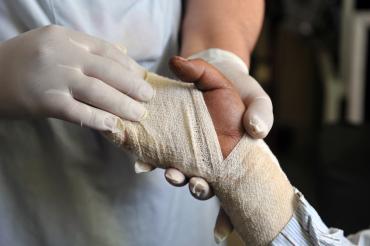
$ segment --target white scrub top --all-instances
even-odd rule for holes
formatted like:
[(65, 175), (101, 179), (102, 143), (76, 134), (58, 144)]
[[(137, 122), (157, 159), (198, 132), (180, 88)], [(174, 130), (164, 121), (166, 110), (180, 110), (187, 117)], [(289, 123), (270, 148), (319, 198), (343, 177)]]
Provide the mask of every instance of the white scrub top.
[[(115, 147), (96, 132), (54, 119), (45, 120), (10, 120), (0, 119), (0, 246), (155, 246), (215, 245), (213, 241), (213, 229), (218, 207), (216, 199), (200, 202), (191, 197), (187, 188), (175, 188), (166, 183), (161, 169), (147, 174), (136, 175), (133, 170), (133, 158)], [(0, 0), (0, 43), (28, 30), (53, 23), (68, 27), (117, 43), (121, 43), (128, 48), (129, 55), (148, 68), (163, 74), (167, 74), (167, 59), (177, 52), (177, 40), (181, 11), (181, 2), (177, 0), (37, 0)]]

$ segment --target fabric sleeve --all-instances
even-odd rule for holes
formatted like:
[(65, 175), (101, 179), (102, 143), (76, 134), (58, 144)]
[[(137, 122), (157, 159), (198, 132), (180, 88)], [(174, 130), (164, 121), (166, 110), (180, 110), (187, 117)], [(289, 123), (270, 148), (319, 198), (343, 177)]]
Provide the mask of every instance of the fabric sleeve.
[(301, 246), (312, 245), (319, 245), (344, 246), (351, 245), (366, 246), (370, 245), (370, 230), (365, 230), (358, 233), (347, 238), (344, 235), (342, 230), (334, 228), (329, 228), (325, 225), (316, 211), (307, 201), (301, 193), (296, 188), (295, 191), (296, 195), (298, 198), (298, 205), (293, 216), (288, 223), (276, 238), (269, 244), (273, 246), (290, 245), (297, 245)]

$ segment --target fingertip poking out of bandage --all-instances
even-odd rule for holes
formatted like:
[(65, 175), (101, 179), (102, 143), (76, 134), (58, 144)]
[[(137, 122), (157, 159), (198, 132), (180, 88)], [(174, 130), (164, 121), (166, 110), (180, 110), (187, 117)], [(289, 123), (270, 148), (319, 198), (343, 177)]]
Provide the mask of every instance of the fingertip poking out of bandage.
[(230, 218), (234, 227), (248, 245), (265, 245), (272, 241), (289, 221), (293, 214), (296, 202), (293, 188), (279, 166), (278, 162), (265, 143), (261, 140), (253, 140), (245, 135), (228, 156), (224, 160), (214, 125), (201, 91), (197, 90), (193, 84), (173, 80), (148, 72), (145, 79), (152, 85), (156, 92), (152, 100), (145, 104), (148, 114), (139, 122), (120, 120), (117, 124), (118, 131), (114, 133), (109, 133), (108, 137), (116, 144), (135, 153), (140, 161), (154, 166), (163, 168), (174, 167), (190, 177), (202, 177), (210, 183), (223, 208)]

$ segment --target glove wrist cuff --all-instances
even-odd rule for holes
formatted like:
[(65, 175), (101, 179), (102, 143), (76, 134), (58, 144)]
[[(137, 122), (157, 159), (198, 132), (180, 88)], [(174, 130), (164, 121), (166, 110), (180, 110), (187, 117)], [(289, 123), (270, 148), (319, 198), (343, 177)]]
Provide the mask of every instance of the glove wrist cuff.
[(231, 52), (217, 48), (211, 48), (194, 54), (188, 57), (188, 59), (195, 59), (200, 58), (215, 66), (215, 67), (219, 69), (219, 64), (222, 64), (226, 62), (230, 62), (234, 64), (235, 66), (240, 68), (240, 69), (248, 74), (249, 74), (249, 68), (241, 58), (235, 54)]

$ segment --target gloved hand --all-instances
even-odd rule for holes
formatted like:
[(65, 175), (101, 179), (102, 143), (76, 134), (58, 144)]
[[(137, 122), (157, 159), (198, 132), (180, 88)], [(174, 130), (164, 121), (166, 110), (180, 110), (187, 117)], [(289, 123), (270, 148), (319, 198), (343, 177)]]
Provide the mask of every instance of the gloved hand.
[[(247, 109), (243, 117), (243, 124), (249, 135), (255, 138), (263, 138), (267, 135), (271, 128), (273, 123), (273, 117), (272, 104), (270, 98), (255, 79), (250, 76), (246, 64), (237, 56), (230, 52), (218, 49), (210, 49), (191, 56), (189, 59), (199, 58), (204, 60), (216, 67), (228, 80), (232, 81), (238, 90), (243, 101)], [(204, 200), (211, 198), (213, 193), (209, 185), (204, 179), (197, 177), (191, 177), (189, 181), (189, 188), (192, 195), (197, 199)], [(226, 214), (221, 208), (216, 222), (215, 231), (215, 239), (219, 242), (225, 239), (232, 230), (232, 226)], [(175, 169), (170, 168), (165, 171), (165, 176), (168, 182), (176, 186), (184, 186), (188, 181), (182, 173)]]
[(240, 57), (230, 52), (219, 49), (211, 49), (192, 55), (189, 59), (201, 58), (218, 69), (228, 80), (232, 81), (238, 90), (243, 101), (247, 109), (243, 117), (243, 124), (249, 135), (254, 138), (262, 138), (266, 137), (272, 126), (273, 122), (273, 109), (271, 100), (267, 94), (255, 79), (249, 75), (249, 71), (246, 65)]
[(0, 117), (6, 116), (15, 117), (31, 116), (52, 117), (72, 122), (103, 131), (115, 131), (117, 117), (134, 121), (140, 120), (145, 115), (145, 108), (137, 101), (145, 101), (151, 99), (154, 93), (153, 88), (143, 79), (145, 70), (127, 56), (124, 48), (87, 35), (58, 26), (53, 25), (32, 30), (0, 44)]

